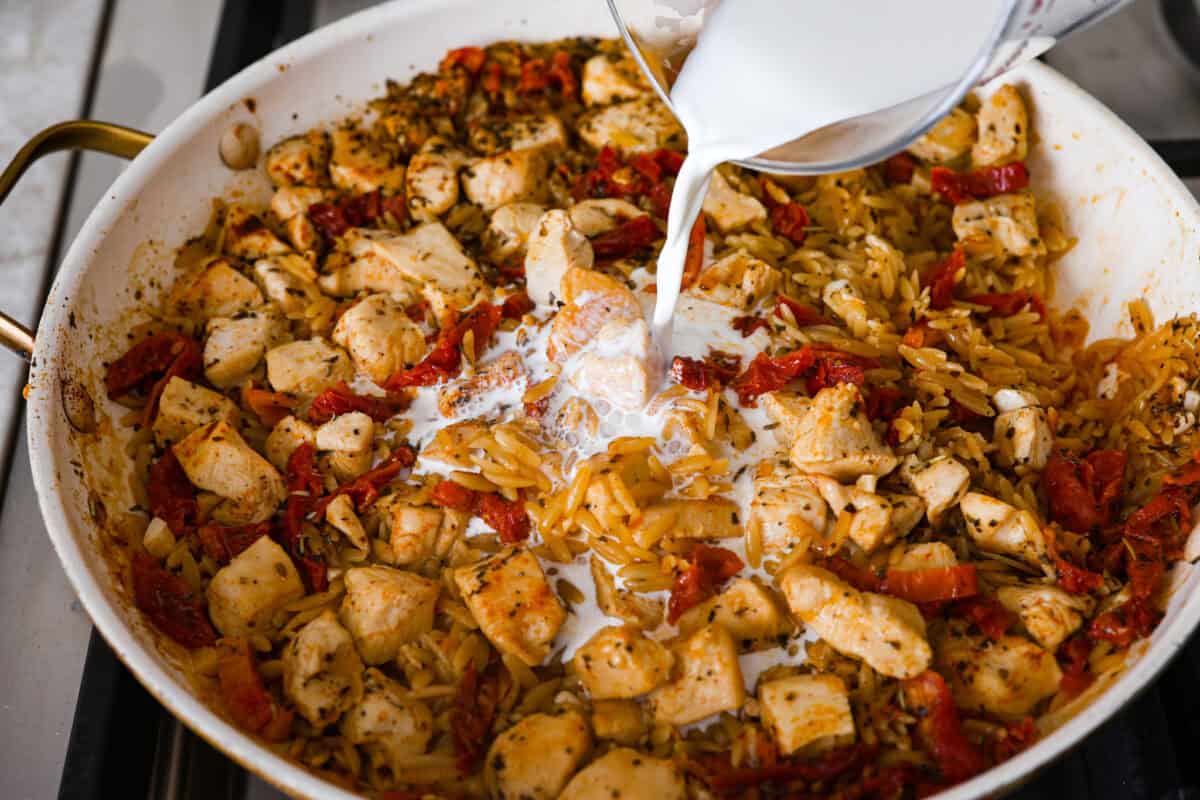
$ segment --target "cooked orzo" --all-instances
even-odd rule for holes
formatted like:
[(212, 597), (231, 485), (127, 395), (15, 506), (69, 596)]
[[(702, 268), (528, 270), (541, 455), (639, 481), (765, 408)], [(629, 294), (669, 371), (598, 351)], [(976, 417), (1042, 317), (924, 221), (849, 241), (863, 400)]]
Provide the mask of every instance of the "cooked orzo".
[(461, 49), (347, 120), (274, 144), (261, 163), (275, 190), (269, 206), (222, 204), (208, 230), (179, 251), (174, 287), (107, 367), (106, 389), (130, 435), (138, 534), (127, 539), (131, 592), (147, 619), (189, 656), (201, 691), (235, 724), (287, 757), (369, 797), (646, 798), (773, 796), (912, 797), (963, 781), (1028, 746), (1103, 689), (1161, 618), (1172, 564), (1191, 553), (1192, 507), (1200, 495), (1200, 324), (1194, 316), (1156, 324), (1141, 300), (1128, 306), (1136, 337), (1087, 342), (1087, 320), (1052, 306), (1054, 263), (1074, 243), (1052, 206), (1038, 201), (1023, 159), (1036, 142), (1016, 88), (964, 104), (914, 146), (875, 168), (811, 179), (772, 177), (724, 167), (715, 175), (690, 243), (684, 300), (662, 357), (646, 323), (667, 203), (687, 142), (617, 42), (570, 40)]

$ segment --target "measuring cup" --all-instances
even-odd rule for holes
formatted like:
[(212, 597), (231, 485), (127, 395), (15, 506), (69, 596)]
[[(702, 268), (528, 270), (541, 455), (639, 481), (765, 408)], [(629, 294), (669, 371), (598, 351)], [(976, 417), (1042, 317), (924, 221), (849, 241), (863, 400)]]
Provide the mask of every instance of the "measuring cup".
[[(1041, 54), (1061, 38), (1108, 16), (1132, 0), (1005, 0), (975, 61), (957, 82), (894, 106), (833, 123), (737, 164), (768, 173), (807, 175), (839, 172), (876, 163), (907, 147), (951, 111), (973, 87)], [(670, 88), (713, 11), (722, 0), (606, 0), (632, 53), (660, 96), (670, 106)], [(803, 2), (791, 4), (792, 13), (803, 13)]]

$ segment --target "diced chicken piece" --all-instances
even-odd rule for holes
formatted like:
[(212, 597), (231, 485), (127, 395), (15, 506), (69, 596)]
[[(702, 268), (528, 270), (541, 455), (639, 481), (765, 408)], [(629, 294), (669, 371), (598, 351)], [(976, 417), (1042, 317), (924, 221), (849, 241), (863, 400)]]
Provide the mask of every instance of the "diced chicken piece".
[(506, 151), (477, 161), (463, 171), (462, 185), (468, 199), (488, 211), (519, 201), (542, 202), (547, 196), (550, 161), (546, 153), (538, 148), (512, 151)]
[(272, 182), (277, 186), (317, 186), (325, 182), (328, 176), (329, 144), (326, 134), (318, 130), (314, 130), (302, 135), (290, 137), (279, 142), (266, 153), (265, 168)]
[(714, 170), (703, 204), (703, 212), (711, 218), (718, 229), (723, 233), (728, 233), (744, 228), (752, 223), (766, 220), (767, 214), (765, 207), (757, 198), (734, 189), (720, 170)]
[(486, 364), (480, 366), (475, 374), (467, 378), (457, 380), (445, 386), (439, 391), (438, 400), (439, 413), (444, 417), (473, 416), (486, 413), (489, 409), (480, 404), (490, 393), (502, 390), (519, 388), (528, 379), (528, 372), (521, 358), (516, 352), (508, 351)]
[(909, 678), (919, 674), (928, 667), (933, 654), (926, 637), (924, 620), (915, 605), (901, 599), (857, 590), (828, 571), (811, 565), (801, 564), (789, 568), (777, 578), (793, 614), (837, 651), (864, 661), (877, 671), (890, 677)]
[(1044, 468), (1053, 449), (1054, 437), (1045, 410), (1037, 407), (1026, 407), (998, 414), (994, 423), (993, 442), (997, 449), (997, 460), (1004, 467), (1027, 466), (1038, 471)]
[(210, 319), (206, 327), (207, 334), (203, 354), (205, 376), (213, 385), (223, 389), (231, 388), (242, 383), (261, 362), (267, 350), (273, 346), (287, 334), (285, 321), (272, 310), (241, 312), (233, 317), (217, 317)]
[(334, 327), (331, 338), (348, 352), (357, 367), (375, 382), (381, 384), (398, 371), (411, 367), (422, 359), (426, 350), (425, 338), (420, 328), (407, 315), (403, 306), (386, 294), (372, 294), (352, 306), (343, 313)]
[(165, 521), (158, 517), (153, 517), (147, 526), (142, 538), (143, 547), (152, 556), (159, 559), (165, 559), (176, 545), (176, 538)]
[(348, 128), (339, 128), (331, 134), (332, 149), (329, 165), (329, 173), (334, 186), (345, 191), (363, 194), (379, 189), (394, 193), (401, 193), (404, 189), (404, 167), (394, 162), (392, 157), (378, 147), (365, 131)]
[(306, 591), (288, 554), (268, 536), (261, 536), (249, 547), (216, 572), (207, 588), (208, 612), (216, 628), (225, 637), (247, 636), (255, 634), (270, 635), (273, 616), (279, 608), (303, 596)]
[(999, 413), (1009, 412), (1032, 407), (1037, 407), (1041, 405), (1038, 396), (1029, 391), (1012, 388), (1001, 388), (993, 394), (993, 404)]
[(969, 488), (970, 478), (969, 470), (955, 458), (943, 455), (924, 462), (914, 456), (909, 456), (902, 465), (901, 476), (912, 490), (924, 501), (926, 514), (931, 524), (937, 525), (945, 513), (956, 505)]
[(400, 271), (391, 260), (382, 256), (375, 247), (375, 242), (393, 237), (390, 232), (367, 229), (352, 229), (342, 236), (343, 252), (333, 254), (326, 262), (327, 273), (317, 277), (317, 283), (324, 292), (339, 297), (352, 297), (363, 291), (385, 293), (403, 305), (409, 305), (421, 300), (420, 284)]
[(797, 675), (791, 677), (770, 681), (759, 687), (758, 696), (764, 722), (771, 730), (782, 754), (789, 755), (804, 747), (809, 751), (823, 750), (833, 746), (842, 746), (853, 741), (856, 729), (849, 702), (848, 692), (841, 678), (833, 675)]
[(782, 279), (781, 273), (765, 262), (754, 257), (742, 250), (738, 250), (716, 262), (701, 272), (695, 285), (689, 291), (693, 294), (719, 304), (746, 311), (777, 293)]
[(590, 570), (593, 580), (597, 606), (605, 615), (623, 620), (627, 624), (643, 630), (653, 630), (661, 624), (663, 619), (663, 603), (656, 599), (645, 597), (617, 587), (613, 577), (599, 557), (593, 555), (590, 559)]
[(1029, 191), (1010, 194), (1002, 194), (981, 200), (959, 204), (955, 207), (952, 217), (952, 225), (958, 240), (975, 239), (992, 242), (993, 246), (1013, 256), (1026, 256), (1042, 254), (1046, 248), (1040, 236), (1034, 197)]
[(978, 138), (971, 150), (973, 164), (978, 167), (997, 165), (1023, 160), (1027, 156), (1029, 127), (1027, 112), (1024, 101), (1015, 86), (1007, 84), (996, 91), (982, 106), (977, 114)]
[(170, 379), (160, 395), (158, 411), (153, 423), (153, 432), (158, 446), (165, 447), (184, 438), (197, 428), (219, 420), (236, 425), (239, 415), (238, 409), (235, 403), (218, 393), (175, 376)]
[(344, 575), (346, 594), (339, 613), (342, 622), (351, 633), (364, 662), (370, 665), (382, 664), (395, 658), (400, 646), (431, 630), (440, 584), (411, 572), (383, 566), (349, 568)]
[(1014, 718), (1031, 714), (1039, 703), (1057, 691), (1061, 678), (1061, 671), (1053, 655), (1024, 637), (1009, 634), (992, 640), (982, 635), (970, 635), (957, 623), (938, 641), (937, 660), (939, 670), (946, 678), (958, 706), (970, 712), (983, 712)]
[(592, 744), (591, 734), (586, 721), (578, 711), (570, 710), (557, 714), (538, 713), (526, 717), (495, 737), (485, 759), (486, 781), (497, 789), (494, 796), (504, 800), (553, 800), (558, 797), (585, 757), (589, 754)]
[(581, 83), (583, 100), (587, 106), (605, 105), (617, 100), (625, 100), (636, 99), (647, 91), (635, 65), (627, 58), (618, 58), (604, 53), (591, 57), (583, 66)]
[(631, 745), (637, 743), (646, 732), (646, 722), (641, 704), (634, 700), (599, 700), (592, 702), (591, 725), (597, 739), (608, 739), (623, 744)]
[(429, 290), (436, 291), (442, 304), (461, 308), (469, 305), (483, 284), (476, 262), (469, 256), (452, 233), (440, 223), (434, 222), (418, 226), (402, 235), (374, 242), (375, 252), (408, 279), (424, 285), (426, 296), (433, 300)]
[(270, 349), (266, 354), (267, 378), (274, 391), (310, 396), (315, 396), (338, 382), (348, 382), (354, 379), (354, 366), (348, 355), (341, 349), (320, 338), (297, 340)]
[(492, 260), (499, 263), (510, 261), (523, 261), (526, 253), (527, 243), (545, 211), (545, 207), (535, 203), (518, 202), (499, 207), (492, 213), (489, 225), (483, 235), (482, 240), (485, 251)]
[(442, 531), (463, 530), (470, 519), (465, 512), (445, 510), (430, 506), (414, 506), (401, 503), (392, 503), (388, 508), (389, 539), (394, 562), (401, 566), (418, 564), (430, 556)]
[(552, 113), (516, 117), (502, 122), (499, 133), (509, 151), (517, 151), (543, 148), (550, 149), (561, 149), (566, 147), (568, 142), (566, 128), (560, 117)]
[(290, 255), (261, 259), (254, 263), (254, 273), (257, 281), (267, 299), (276, 304), (288, 319), (303, 319), (307, 317), (311, 308), (327, 305), (332, 302), (323, 296), (316, 283), (317, 276), (310, 263), (300, 255)]
[(680, 144), (684, 136), (682, 128), (666, 106), (655, 97), (648, 96), (607, 106), (583, 116), (578, 125), (578, 133), (586, 143), (597, 150), (609, 145), (626, 154), (647, 152)]
[(640, 751), (626, 748), (615, 748), (594, 761), (582, 770), (570, 781), (561, 795), (560, 800), (662, 800), (684, 800), (686, 793), (684, 775), (674, 761), (651, 757)]
[(375, 766), (388, 768), (393, 775), (403, 775), (412, 756), (424, 754), (435, 731), (433, 714), (423, 702), (411, 698), (405, 688), (376, 669), (366, 669), (364, 680), (364, 694), (362, 700), (343, 717), (340, 727), (345, 740), (366, 750)]
[(857, 386), (846, 383), (820, 390), (814, 399), (811, 406), (799, 420), (797, 433), (790, 454), (792, 462), (803, 471), (825, 475), (838, 480), (855, 480), (864, 475), (884, 476), (898, 465), (898, 460), (887, 445), (880, 441), (865, 413), (865, 404)]
[(920, 159), (937, 164), (945, 164), (960, 158), (969, 152), (976, 139), (976, 121), (971, 114), (960, 108), (956, 108), (908, 148), (908, 152)]
[(284, 695), (305, 719), (318, 729), (336, 722), (343, 714), (359, 703), (363, 695), (362, 664), (350, 635), (339, 623), (333, 611), (327, 610), (304, 626), (284, 649), (282, 656)]
[(312, 186), (285, 186), (278, 189), (271, 198), (270, 208), (279, 220), (285, 222), (299, 216), (305, 215), (312, 205), (323, 202), (327, 199), (328, 195), (325, 189)]
[(226, 254), (247, 260), (251, 260), (290, 253), (292, 249), (271, 231), (259, 216), (243, 205), (231, 204), (226, 208), (222, 236), (223, 250)]
[(774, 391), (763, 394), (758, 400), (767, 414), (778, 427), (783, 439), (788, 442), (794, 441), (801, 430), (801, 421), (812, 405), (812, 399), (793, 393), (782, 391)]
[(960, 502), (960, 507), (970, 535), (981, 549), (1020, 558), (1036, 568), (1043, 568), (1048, 559), (1048, 553), (1045, 535), (1036, 517), (1030, 512), (1020, 510), (1004, 502), (977, 492), (968, 492)]
[(729, 632), (719, 625), (705, 626), (672, 648), (678, 664), (673, 681), (653, 692), (649, 697), (649, 707), (655, 722), (683, 726), (725, 711), (737, 711), (745, 701), (745, 691), (736, 646)]
[(406, 194), (409, 213), (416, 221), (434, 221), (455, 205), (459, 198), (459, 187), (458, 172), (466, 162), (466, 156), (441, 137), (435, 136), (426, 141), (422, 148), (409, 162), (405, 178)]
[(242, 525), (261, 522), (271, 517), (287, 494), (283, 479), (275, 468), (244, 441), (236, 429), (224, 421), (217, 421), (194, 431), (172, 448), (189, 480), (196, 487), (224, 498), (212, 511), (213, 518), (225, 524)]
[(996, 598), (1004, 607), (1017, 614), (1029, 635), (1044, 648), (1052, 652), (1069, 636), (1081, 627), (1085, 617), (1091, 614), (1095, 603), (1090, 596), (1072, 594), (1053, 586), (1025, 586), (1013, 585), (1000, 587), (996, 593)]
[(678, 626), (682, 633), (688, 634), (710, 623), (719, 624), (728, 631), (736, 642), (746, 649), (758, 642), (773, 640), (781, 633), (785, 632), (789, 626), (775, 600), (767, 589), (750, 578), (736, 578), (720, 594), (689, 610), (679, 619)]
[(668, 529), (670, 537), (710, 540), (735, 538), (743, 535), (738, 504), (725, 498), (715, 496), (703, 500), (693, 499), (666, 499), (652, 505), (643, 511), (634, 529), (661, 529), (663, 517), (671, 519)]
[(574, 654), (572, 664), (583, 685), (593, 699), (627, 699), (645, 694), (669, 681), (674, 658), (670, 651), (657, 642), (647, 638), (635, 628), (624, 626), (609, 626), (601, 629)]
[(844, 321), (852, 330), (863, 324), (868, 318), (868, 307), (860, 292), (848, 280), (841, 279), (831, 281), (825, 285), (822, 291), (822, 301), (836, 316)]
[(954, 567), (958, 564), (958, 560), (952, 548), (943, 542), (929, 542), (904, 546), (902, 551), (894, 554), (894, 559), (889, 562), (889, 569), (912, 571), (926, 569)]
[(585, 236), (592, 237), (610, 231), (625, 221), (636, 217), (645, 216), (646, 212), (628, 201), (615, 198), (596, 198), (581, 201), (573, 205), (568, 211), (573, 225)]
[(315, 431), (315, 443), (318, 450), (330, 452), (330, 467), (339, 481), (352, 480), (370, 469), (373, 457), (374, 420), (364, 412), (351, 412), (335, 417), (322, 425)]
[(204, 322), (214, 317), (227, 317), (260, 306), (263, 302), (263, 296), (254, 282), (235, 269), (227, 258), (216, 258), (208, 263), (201, 274), (190, 283), (177, 285), (167, 303), (173, 314)]
[(567, 212), (559, 209), (554, 209), (543, 214), (528, 239), (525, 260), (526, 289), (531, 299), (539, 305), (552, 305), (563, 278), (571, 268), (591, 269), (594, 263), (594, 256), (591, 245), (586, 236), (575, 228)]
[(288, 461), (295, 450), (303, 444), (311, 444), (315, 446), (315, 432), (311, 425), (289, 414), (278, 422), (267, 436), (263, 450), (269, 461), (279, 470), (285, 470)]
[(454, 573), (455, 583), (483, 633), (496, 648), (519, 659), (529, 666), (537, 666), (548, 656), (551, 643), (566, 619), (566, 614), (549, 584), (536, 557), (527, 550), (508, 549), (475, 564), (459, 568)]
[(592, 342), (603, 327), (610, 322), (643, 320), (642, 308), (636, 296), (623, 284), (608, 275), (592, 270), (572, 269), (567, 272), (560, 285), (561, 298), (566, 304), (553, 318), (547, 345), (547, 356), (554, 362), (563, 363)]
[(628, 411), (641, 411), (659, 384), (661, 368), (658, 352), (652, 341), (649, 326), (643, 319), (629, 321), (611, 320), (598, 330), (588, 349), (580, 355), (570, 378), (571, 383), (585, 396), (595, 400), (604, 400), (613, 406)]
[(834, 515), (850, 514), (848, 537), (868, 554), (908, 533), (919, 521), (924, 512), (923, 502), (918, 498), (905, 495), (882, 495), (852, 486), (844, 486), (828, 477), (813, 475), (810, 479), (820, 492)]
[(748, 513), (747, 530), (757, 529), (761, 539), (763, 556), (770, 558), (781, 558), (793, 552), (805, 552), (824, 530), (828, 519), (827, 505), (814, 484), (788, 463), (765, 460), (756, 467), (752, 485), (753, 495)]
[(365, 553), (370, 553), (370, 543), (366, 532), (355, 510), (353, 501), (347, 493), (336, 496), (325, 508), (325, 521), (339, 532), (357, 549)]

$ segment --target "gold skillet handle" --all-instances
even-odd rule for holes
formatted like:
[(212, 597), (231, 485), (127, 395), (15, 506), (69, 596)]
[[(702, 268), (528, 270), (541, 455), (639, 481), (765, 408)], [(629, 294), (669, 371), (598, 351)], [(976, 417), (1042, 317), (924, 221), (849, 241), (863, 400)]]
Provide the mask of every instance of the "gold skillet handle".
[[(66, 150), (86, 150), (100, 152), (128, 159), (134, 158), (154, 138), (151, 134), (109, 123), (85, 120), (74, 120), (60, 123), (45, 129), (33, 137), (18, 151), (0, 177), (0, 204), (4, 201), (15, 184), (31, 165), (45, 155)], [(0, 311), (0, 345), (28, 360), (32, 357), (34, 345), (34, 333)]]

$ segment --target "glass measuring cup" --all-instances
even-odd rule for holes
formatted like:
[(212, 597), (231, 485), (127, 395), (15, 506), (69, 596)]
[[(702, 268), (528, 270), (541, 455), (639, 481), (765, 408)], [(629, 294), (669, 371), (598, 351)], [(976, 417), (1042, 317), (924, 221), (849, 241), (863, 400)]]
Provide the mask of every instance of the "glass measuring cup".
[[(1005, 0), (972, 64), (957, 82), (900, 104), (828, 125), (737, 164), (768, 173), (806, 175), (838, 172), (876, 163), (908, 146), (954, 108), (971, 89), (1044, 52), (1060, 38), (1100, 20), (1132, 0)], [(628, 46), (660, 96), (671, 106), (670, 88), (713, 10), (724, 0), (606, 0)], [(795, 13), (802, 13), (803, 3), (794, 4)]]

